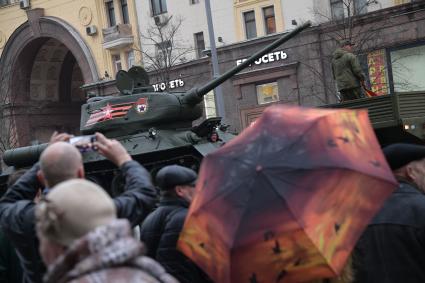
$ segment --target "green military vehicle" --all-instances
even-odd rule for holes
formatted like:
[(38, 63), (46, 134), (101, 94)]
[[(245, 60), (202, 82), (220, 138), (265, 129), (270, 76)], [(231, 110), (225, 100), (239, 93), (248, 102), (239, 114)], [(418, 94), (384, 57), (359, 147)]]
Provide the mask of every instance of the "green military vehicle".
[(369, 116), (380, 144), (384, 146), (392, 143), (401, 142), (420, 144), (424, 144), (425, 136), (425, 93), (421, 92), (410, 92), (408, 93), (397, 93), (388, 95), (365, 98), (334, 104), (325, 105), (322, 107), (332, 108), (368, 109)]
[[(203, 113), (203, 96), (226, 80), (251, 64), (256, 60), (290, 39), (312, 24), (308, 22), (278, 39), (253, 55), (241, 64), (228, 71), (224, 74), (201, 87), (192, 89), (187, 92), (158, 93), (153, 91), (146, 73), (142, 68), (138, 67), (131, 68), (128, 72), (124, 71), (117, 72), (116, 83), (121, 95), (108, 97), (95, 97), (88, 99), (87, 103), (82, 105), (80, 131), (86, 136), (100, 131), (108, 137), (118, 139), (133, 157), (153, 173), (168, 164), (179, 164), (197, 170), (204, 155), (215, 150), (235, 136), (226, 131), (227, 127), (221, 124), (221, 118), (217, 117), (206, 120), (196, 127), (192, 127), (192, 122), (202, 117)], [(113, 164), (95, 152), (84, 152), (83, 157), (87, 178), (98, 183), (112, 194), (118, 193), (122, 179)], [(14, 169), (30, 167), (38, 160), (41, 153), (47, 145), (41, 145), (18, 148), (6, 151), (3, 157), (3, 162), (9, 166), (0, 177), (0, 187), (4, 189), (7, 177)]]

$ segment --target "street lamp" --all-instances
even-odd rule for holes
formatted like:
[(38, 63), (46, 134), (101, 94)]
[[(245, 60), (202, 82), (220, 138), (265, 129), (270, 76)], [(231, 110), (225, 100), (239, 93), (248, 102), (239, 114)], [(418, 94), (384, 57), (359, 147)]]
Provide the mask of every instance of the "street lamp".
[[(211, 58), (213, 70), (213, 78), (216, 79), (219, 75), (219, 68), (218, 63), (217, 52), (216, 48), (215, 41), (214, 29), (212, 19), (210, 2), (209, 0), (205, 0), (205, 5), (207, 21), (209, 37), (211, 49)], [(215, 101), (216, 103), (217, 115), (225, 119), (225, 115), (224, 104), (221, 85), (218, 85), (214, 90)]]

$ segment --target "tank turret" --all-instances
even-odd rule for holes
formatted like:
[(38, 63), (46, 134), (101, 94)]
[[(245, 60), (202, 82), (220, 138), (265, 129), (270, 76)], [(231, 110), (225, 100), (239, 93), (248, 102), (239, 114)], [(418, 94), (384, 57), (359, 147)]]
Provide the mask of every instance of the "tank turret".
[[(219, 147), (235, 136), (226, 132), (226, 126), (221, 125), (221, 117), (207, 119), (196, 127), (191, 126), (193, 121), (202, 117), (203, 112), (202, 103), (204, 95), (231, 77), (280, 45), (289, 40), (312, 24), (309, 22), (284, 35), (243, 62), (212, 81), (201, 87), (192, 89), (186, 92), (155, 92), (149, 84), (149, 79), (145, 70), (140, 67), (134, 67), (127, 71), (118, 71), (116, 78), (116, 85), (120, 92), (120, 96), (96, 97), (90, 98), (82, 107), (81, 112), (80, 131), (85, 135), (101, 132), (120, 141), (135, 160), (139, 161), (149, 169), (155, 170), (167, 164), (181, 164), (197, 170), (203, 156)], [(8, 165), (17, 168), (30, 166), (37, 161), (46, 144), (19, 148), (6, 151), (3, 156), (4, 162)], [(112, 175), (107, 172), (115, 169), (104, 158), (95, 152), (83, 153), (86, 174), (90, 177), (109, 182)], [(0, 186), (4, 181), (4, 173), (0, 178)]]
[(149, 80), (146, 72), (140, 67), (133, 67), (128, 72), (120, 70), (117, 74), (117, 86), (122, 96), (112, 97), (97, 97), (88, 101), (88, 103), (82, 106), (82, 115), (80, 127), (81, 132), (85, 134), (90, 134), (98, 131), (106, 134), (110, 136), (117, 136), (135, 133), (148, 130), (149, 128), (156, 127), (163, 129), (167, 129), (188, 128), (192, 127), (192, 122), (202, 116), (202, 106), (203, 96), (228, 79), (250, 65), (255, 61), (290, 39), (309, 26), (311, 23), (306, 23), (257, 52), (245, 61), (200, 88), (194, 88), (186, 92), (159, 93), (153, 92), (149, 85)]

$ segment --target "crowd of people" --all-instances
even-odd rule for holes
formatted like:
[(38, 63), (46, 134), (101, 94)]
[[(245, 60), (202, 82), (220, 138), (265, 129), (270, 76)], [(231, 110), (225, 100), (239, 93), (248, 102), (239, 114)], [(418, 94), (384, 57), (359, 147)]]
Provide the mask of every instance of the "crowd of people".
[[(85, 174), (81, 153), (68, 142), (70, 135), (55, 133), (37, 163), (26, 172), (18, 171), (11, 177), (7, 191), (0, 200), (0, 279), (4, 282), (31, 283), (52, 282), (135, 282), (194, 283), (213, 282), (204, 271), (177, 249), (177, 242), (192, 200), (195, 196), (196, 172), (188, 168), (176, 165), (165, 166), (156, 174), (155, 183), (159, 190), (159, 197), (148, 171), (131, 157), (120, 143), (97, 133), (94, 145), (98, 152), (117, 166), (125, 178), (124, 193), (112, 199), (99, 185), (84, 179)], [(372, 221), (358, 242), (341, 276), (337, 278), (324, 280), (328, 282), (425, 282), (425, 226), (425, 146), (397, 144), (384, 148), (384, 154), (400, 185)], [(134, 231), (140, 227), (140, 239), (136, 237)]]

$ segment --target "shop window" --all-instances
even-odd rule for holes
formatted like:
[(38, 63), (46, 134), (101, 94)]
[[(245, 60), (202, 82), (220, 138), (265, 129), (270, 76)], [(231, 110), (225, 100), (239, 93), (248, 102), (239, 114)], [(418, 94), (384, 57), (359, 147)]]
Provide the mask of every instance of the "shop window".
[(121, 0), (121, 7), (123, 22), (125, 24), (129, 24), (129, 20), (128, 5), (127, 0)]
[(425, 45), (421, 46), (407, 48), (390, 52), (392, 73), (393, 79), (394, 88), (394, 92), (425, 91), (425, 79), (424, 81), (425, 73)]
[(152, 15), (154, 16), (168, 12), (167, 11), (166, 0), (151, 0)]
[(202, 56), (202, 51), (205, 50), (205, 44), (203, 32), (199, 32), (194, 34), (195, 46), (197, 54), (197, 58), (201, 58)]
[(368, 0), (354, 0), (354, 4), (355, 14), (358, 15), (367, 13)]
[(199, 2), (199, 0), (189, 0), (190, 5), (198, 4)]
[(263, 8), (263, 12), (264, 18), (265, 28), (266, 34), (271, 34), (276, 32), (276, 25), (275, 20), (274, 7), (272, 6), (267, 7)]
[(332, 19), (337, 20), (344, 18), (344, 5), (343, 0), (330, 0), (330, 4)]
[(107, 12), (109, 24), (111, 27), (116, 25), (116, 20), (115, 16), (114, 5), (113, 1), (109, 1), (105, 3), (106, 5)]
[(246, 37), (248, 39), (257, 37), (256, 24), (255, 19), (255, 15), (254, 11), (250, 11), (248, 12), (244, 12), (243, 15), (245, 27)]
[(217, 117), (216, 112), (215, 96), (213, 91), (209, 91), (204, 97), (204, 102), (206, 118)]
[(119, 54), (117, 55), (112, 55), (112, 59), (115, 73), (116, 73), (121, 70), (122, 70), (122, 64), (121, 59)]
[(273, 82), (269, 83), (258, 85), (256, 87), (257, 99), (259, 105), (278, 101), (279, 100), (278, 91), (278, 86), (277, 82)]
[(132, 50), (133, 51), (129, 51), (127, 54), (127, 61), (128, 67), (129, 69), (134, 66), (135, 66), (135, 60), (134, 51)]

